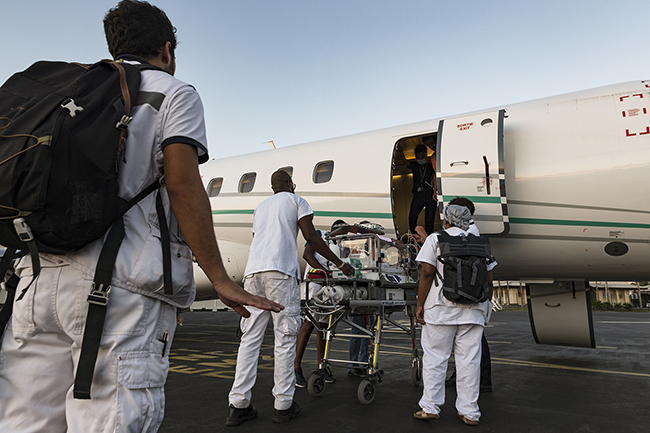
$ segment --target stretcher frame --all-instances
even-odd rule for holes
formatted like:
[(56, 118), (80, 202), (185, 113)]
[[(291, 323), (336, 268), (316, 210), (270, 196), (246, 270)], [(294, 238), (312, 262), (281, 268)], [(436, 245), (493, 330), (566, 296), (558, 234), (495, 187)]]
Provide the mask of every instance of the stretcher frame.
[[(418, 347), (416, 330), (418, 326), (415, 319), (417, 283), (411, 282), (398, 284), (387, 281), (383, 274), (381, 265), (357, 268), (357, 278), (347, 278), (343, 276), (336, 278), (309, 279), (324, 286), (344, 285), (352, 289), (353, 297), (336, 302), (332, 299), (330, 305), (316, 304), (308, 300), (302, 307), (303, 316), (312, 323), (317, 330), (323, 333), (325, 344), (324, 356), (317, 369), (309, 378), (307, 387), (310, 395), (317, 398), (322, 396), (326, 387), (325, 377), (332, 373), (331, 365), (353, 366), (362, 370), (361, 381), (357, 389), (357, 397), (360, 403), (367, 405), (373, 402), (376, 395), (376, 385), (382, 381), (384, 372), (380, 367), (379, 359), (381, 354), (396, 354), (403, 355), (403, 352), (380, 351), (383, 333), (402, 334), (411, 339), (411, 381), (414, 386), (420, 386), (422, 378), (422, 366), (420, 352)], [(367, 361), (351, 361), (347, 359), (337, 359), (330, 354), (333, 340), (357, 338), (369, 340), (370, 344)], [(374, 316), (375, 320), (371, 326), (361, 327), (350, 320), (349, 316), (356, 314)], [(410, 323), (407, 327), (391, 319), (391, 314), (402, 311), (410, 318)], [(403, 299), (383, 299), (388, 289), (399, 289), (404, 291)], [(315, 319), (314, 313), (329, 315), (327, 326)], [(355, 329), (361, 333), (340, 332), (336, 329), (343, 324)], [(371, 271), (377, 278), (358, 278), (362, 271)], [(373, 234), (353, 235), (356, 239), (366, 237), (377, 237)], [(369, 299), (360, 299), (364, 288)], [(350, 236), (339, 236), (338, 238), (350, 238)]]

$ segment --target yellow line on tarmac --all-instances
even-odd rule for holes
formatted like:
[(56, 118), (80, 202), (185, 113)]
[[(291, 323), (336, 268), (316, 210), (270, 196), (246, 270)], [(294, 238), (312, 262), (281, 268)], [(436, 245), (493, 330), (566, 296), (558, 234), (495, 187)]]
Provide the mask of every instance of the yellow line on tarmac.
[(545, 363), (498, 358), (491, 357), (492, 364), (512, 365), (516, 366), (529, 367), (544, 368), (564, 370), (580, 371), (594, 373), (614, 374), (619, 375), (641, 377), (650, 377), (650, 374), (646, 373), (641, 373), (617, 371), (596, 369), (587, 368)]
[(616, 324), (650, 324), (650, 321), (597, 321), (596, 323)]

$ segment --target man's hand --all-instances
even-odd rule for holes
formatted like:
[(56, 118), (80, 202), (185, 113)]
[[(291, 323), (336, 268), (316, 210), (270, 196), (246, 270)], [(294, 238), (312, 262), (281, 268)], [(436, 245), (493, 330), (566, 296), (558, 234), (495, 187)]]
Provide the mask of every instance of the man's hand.
[(424, 314), (424, 310), (423, 306), (418, 306), (416, 309), (416, 320), (418, 324), (424, 325), (425, 323), (423, 315)]
[(428, 235), (424, 227), (420, 226), (416, 226), (415, 231), (420, 238), (422, 243), (425, 241), (428, 236)]
[(345, 263), (345, 261), (339, 268), (346, 276), (350, 276), (354, 275), (355, 271), (355, 270), (349, 263)]
[(218, 294), (221, 301), (227, 306), (231, 308), (243, 317), (249, 317), (250, 313), (243, 305), (247, 305), (266, 310), (270, 310), (274, 312), (279, 312), (285, 307), (265, 298), (250, 294), (231, 281), (222, 283), (215, 283), (214, 287)]
[(245, 318), (251, 315), (243, 306), (248, 305), (277, 312), (285, 307), (261, 297), (251, 295), (232, 282), (225, 270), (214, 232), (210, 203), (203, 186), (198, 168), (198, 156), (196, 147), (181, 143), (174, 143), (167, 146), (163, 151), (166, 186), (173, 212), (180, 226), (181, 230), (197, 261), (212, 283), (220, 298), (224, 304), (232, 308)]

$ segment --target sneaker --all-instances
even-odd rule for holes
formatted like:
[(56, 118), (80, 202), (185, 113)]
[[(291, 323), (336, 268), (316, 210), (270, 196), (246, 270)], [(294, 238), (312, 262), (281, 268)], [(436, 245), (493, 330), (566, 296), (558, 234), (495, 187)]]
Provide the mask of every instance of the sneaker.
[(242, 409), (234, 407), (231, 403), (229, 409), (229, 414), (226, 421), (226, 426), (235, 426), (239, 425), (244, 422), (257, 418), (258, 412), (252, 405)]
[(306, 387), (308, 383), (303, 374), (301, 366), (297, 368), (295, 368), (296, 386), (301, 388), (305, 388)]
[(292, 405), (289, 409), (285, 410), (281, 410), (275, 409), (274, 414), (272, 417), (272, 421), (276, 423), (282, 423), (291, 420), (291, 419), (299, 417), (301, 413), (301, 410), (298, 404), (293, 400)]
[(437, 414), (432, 414), (428, 413), (423, 410), (419, 410), (413, 414), (414, 418), (422, 420), (435, 420), (439, 419), (439, 415)]
[(466, 425), (473, 426), (478, 426), (479, 422), (478, 420), (473, 420), (459, 413), (457, 415), (459, 419), (461, 419)]
[(336, 381), (335, 377), (331, 374), (327, 372), (326, 373), (324, 377), (325, 383), (330, 384), (332, 384), (336, 382)]

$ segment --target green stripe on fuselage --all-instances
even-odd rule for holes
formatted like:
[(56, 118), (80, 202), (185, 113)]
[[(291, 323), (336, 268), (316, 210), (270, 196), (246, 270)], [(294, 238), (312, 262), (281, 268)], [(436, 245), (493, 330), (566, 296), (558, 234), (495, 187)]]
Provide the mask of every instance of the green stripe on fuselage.
[[(501, 197), (499, 196), (490, 197), (484, 196), (462, 196), (468, 199), (475, 203), (488, 203), (501, 204)], [(449, 203), (453, 199), (457, 197), (451, 195), (447, 196), (443, 195), (443, 199), (444, 203)]]
[(393, 215), (390, 213), (368, 212), (354, 212), (332, 211), (314, 211), (314, 216), (325, 217), (333, 217), (340, 218), (338, 217), (357, 218), (365, 218), (370, 219), (374, 218), (383, 219), (392, 219)]
[(215, 215), (236, 214), (250, 215), (254, 214), (254, 210), (250, 209), (244, 209), (238, 210), (230, 209), (227, 209), (223, 210), (212, 210), (212, 214)]
[[(341, 218), (345, 217), (349, 218), (386, 219), (392, 219), (393, 215), (389, 213), (371, 212), (356, 212), (334, 211), (314, 211), (314, 215), (320, 217), (330, 217)], [(212, 215), (250, 215), (254, 214), (254, 210), (250, 209), (240, 209), (238, 210), (228, 209), (222, 210), (213, 210)]]
[(511, 217), (509, 219), (510, 223), (515, 224), (538, 225), (554, 225), (577, 226), (600, 227), (623, 228), (631, 228), (650, 229), (650, 224), (616, 222), (596, 221), (568, 220), (547, 219), (533, 218), (525, 218)]
[[(551, 219), (510, 217), (508, 221), (512, 224), (535, 225), (570, 226), (602, 227), (619, 228), (627, 228), (650, 229), (650, 224), (600, 221), (569, 220)], [(334, 211), (314, 211), (314, 215), (320, 217), (343, 218), (376, 219), (393, 219), (393, 215), (389, 213), (373, 212), (356, 212)], [(254, 209), (227, 209), (225, 210), (213, 210), (212, 215), (254, 215)], [(470, 198), (475, 202), (489, 202), (482, 198), (475, 198)], [(490, 197), (486, 199), (492, 201)]]

